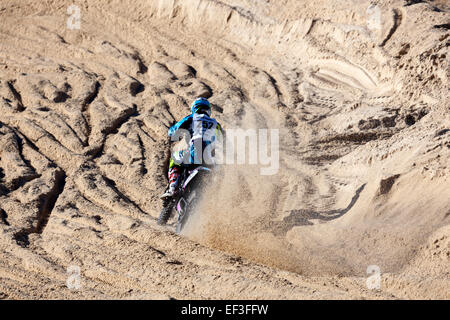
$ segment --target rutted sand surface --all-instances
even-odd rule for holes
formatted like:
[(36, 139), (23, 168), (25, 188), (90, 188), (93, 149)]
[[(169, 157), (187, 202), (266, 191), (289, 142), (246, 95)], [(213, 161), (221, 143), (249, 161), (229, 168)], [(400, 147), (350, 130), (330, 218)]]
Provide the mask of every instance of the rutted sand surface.
[[(0, 13), (0, 298), (270, 298), (275, 299), (450, 298), (450, 208), (449, 17), (449, 8), (445, 1), (274, 1), (227, 0), (45, 1), (1, 0)], [(167, 128), (189, 112), (189, 105), (196, 96), (210, 97), (215, 117), (227, 128), (280, 128), (280, 172), (275, 176), (260, 176), (254, 167), (227, 168), (221, 182), (200, 209), (183, 237), (175, 235), (172, 229), (155, 225), (162, 204), (158, 198), (166, 184), (164, 167), (168, 151)], [(69, 290), (66, 286), (68, 266), (80, 266), (82, 274), (82, 290)], [(67, 29), (67, 7), (73, 3), (81, 7), (81, 30)], [(368, 265), (381, 267), (381, 290), (367, 290)], [(381, 27), (375, 21), (379, 12)]]

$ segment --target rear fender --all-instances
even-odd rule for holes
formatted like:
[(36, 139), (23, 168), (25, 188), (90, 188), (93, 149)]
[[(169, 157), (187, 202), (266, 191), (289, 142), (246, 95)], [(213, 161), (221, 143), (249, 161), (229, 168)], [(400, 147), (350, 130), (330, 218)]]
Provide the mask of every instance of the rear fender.
[(197, 168), (193, 170), (185, 181), (183, 185), (183, 189), (187, 188), (186, 187), (193, 178), (201, 171), (211, 171), (211, 169), (204, 167), (197, 167)]

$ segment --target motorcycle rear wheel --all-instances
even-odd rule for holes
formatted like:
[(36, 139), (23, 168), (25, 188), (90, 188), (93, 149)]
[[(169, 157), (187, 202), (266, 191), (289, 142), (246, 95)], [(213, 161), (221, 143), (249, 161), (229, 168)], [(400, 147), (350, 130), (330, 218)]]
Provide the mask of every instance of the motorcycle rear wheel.
[(173, 205), (174, 204), (170, 203), (166, 206), (164, 206), (157, 221), (157, 224), (160, 225), (165, 225), (170, 218), (172, 212), (173, 206)]

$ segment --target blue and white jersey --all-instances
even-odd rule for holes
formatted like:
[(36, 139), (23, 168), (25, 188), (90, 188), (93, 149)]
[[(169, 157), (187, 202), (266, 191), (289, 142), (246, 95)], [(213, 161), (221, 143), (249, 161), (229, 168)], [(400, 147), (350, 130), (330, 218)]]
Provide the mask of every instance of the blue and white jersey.
[[(218, 135), (222, 135), (222, 130), (220, 124), (214, 119), (205, 114), (195, 113), (184, 118), (170, 128), (168, 133), (171, 138), (178, 133), (180, 129), (188, 130), (190, 135), (189, 148), (189, 159), (187, 164), (200, 164), (205, 163), (210, 164), (210, 159), (204, 159), (205, 156), (209, 158), (213, 155), (203, 155), (205, 148), (216, 141)], [(178, 163), (186, 164), (186, 160), (181, 161), (181, 156), (179, 152), (171, 157)]]

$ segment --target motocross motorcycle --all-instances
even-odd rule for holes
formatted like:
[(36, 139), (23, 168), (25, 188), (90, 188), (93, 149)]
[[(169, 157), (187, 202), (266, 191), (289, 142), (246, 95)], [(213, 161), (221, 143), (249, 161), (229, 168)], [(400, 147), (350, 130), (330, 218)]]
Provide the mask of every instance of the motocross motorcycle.
[(179, 186), (175, 197), (164, 200), (162, 211), (158, 219), (158, 225), (165, 225), (171, 216), (174, 207), (178, 215), (176, 228), (176, 232), (180, 233), (186, 224), (192, 212), (202, 193), (202, 188), (213, 171), (209, 168), (202, 166), (198, 166), (191, 169), (185, 169), (181, 175)]

